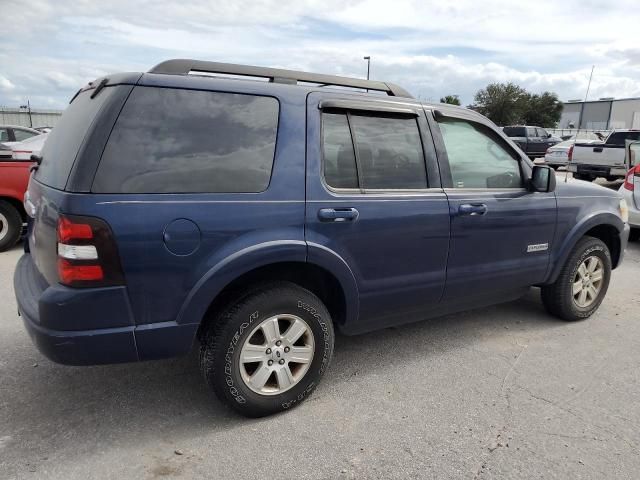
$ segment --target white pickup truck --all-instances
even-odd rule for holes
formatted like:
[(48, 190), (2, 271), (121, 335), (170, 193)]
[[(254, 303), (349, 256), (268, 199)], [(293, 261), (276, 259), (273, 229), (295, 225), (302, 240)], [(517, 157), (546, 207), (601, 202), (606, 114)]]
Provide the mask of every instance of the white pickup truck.
[(612, 131), (603, 142), (585, 143), (577, 142), (570, 148), (568, 170), (573, 172), (574, 178), (592, 181), (600, 176), (610, 181), (620, 178), (624, 178), (628, 170), (625, 160), (625, 146), (628, 141), (640, 141), (640, 130), (617, 129)]

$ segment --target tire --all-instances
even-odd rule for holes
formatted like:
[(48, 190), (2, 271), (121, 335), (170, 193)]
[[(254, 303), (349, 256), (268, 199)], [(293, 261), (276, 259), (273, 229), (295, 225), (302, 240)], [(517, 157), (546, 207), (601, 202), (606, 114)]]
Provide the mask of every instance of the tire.
[(16, 244), (20, 237), (23, 223), (21, 215), (15, 207), (6, 201), (0, 200), (0, 252), (8, 250)]
[[(334, 346), (334, 331), (331, 318), (324, 304), (310, 291), (288, 282), (280, 282), (261, 286), (247, 292), (232, 302), (214, 318), (203, 336), (200, 351), (200, 367), (205, 380), (218, 398), (242, 414), (249, 417), (259, 417), (279, 412), (296, 406), (311, 395), (330, 364)], [(285, 338), (289, 327), (295, 324), (306, 329), (297, 341), (290, 342)], [(251, 345), (248, 356), (256, 356), (256, 362), (241, 363), (241, 355), (246, 345)], [(292, 355), (310, 356), (308, 352), (312, 352), (311, 360), (305, 363), (294, 362)], [(275, 334), (270, 342), (267, 335), (268, 331)], [(268, 328), (277, 328), (281, 336), (277, 337), (277, 332)], [(275, 338), (279, 338), (282, 344), (276, 345)], [(258, 378), (266, 379), (263, 384)], [(262, 376), (257, 374), (269, 371)]]
[(640, 228), (631, 228), (629, 236), (629, 241), (633, 241), (634, 242), (640, 240)]
[[(554, 284), (543, 286), (541, 290), (543, 304), (549, 313), (566, 321), (574, 321), (588, 318), (598, 309), (606, 294), (611, 276), (611, 255), (607, 246), (599, 239), (586, 236), (577, 243)], [(577, 293), (575, 299), (573, 293), (574, 283), (579, 286), (580, 281), (585, 289), (579, 270), (583, 262), (590, 266), (594, 256), (600, 263), (602, 279), (598, 284), (594, 279), (593, 285), (598, 287), (596, 296), (587, 293), (585, 305), (579, 305), (582, 293)], [(589, 274), (594, 278), (598, 275)]]

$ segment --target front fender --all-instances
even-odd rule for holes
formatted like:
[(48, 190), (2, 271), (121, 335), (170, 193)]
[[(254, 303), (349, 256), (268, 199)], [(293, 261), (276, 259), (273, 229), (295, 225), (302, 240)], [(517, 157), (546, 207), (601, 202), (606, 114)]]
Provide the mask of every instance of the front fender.
[(546, 283), (553, 283), (559, 275), (561, 270), (578, 241), (590, 230), (595, 227), (602, 225), (611, 225), (620, 233), (624, 232), (625, 225), (621, 219), (616, 215), (610, 212), (596, 212), (584, 218), (573, 227), (566, 236), (558, 249), (554, 249), (556, 254), (552, 254), (551, 267), (551, 271)]

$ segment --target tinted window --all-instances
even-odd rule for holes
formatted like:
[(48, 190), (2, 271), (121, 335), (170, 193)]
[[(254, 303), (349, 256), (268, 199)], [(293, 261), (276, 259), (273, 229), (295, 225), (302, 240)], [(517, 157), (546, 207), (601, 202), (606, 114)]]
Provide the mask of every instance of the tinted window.
[(209, 192), (259, 192), (265, 190), (269, 184), (274, 157), (279, 107), (275, 98), (225, 93), (144, 87), (136, 87), (124, 106), (104, 151), (93, 185), (93, 191), (115, 193), (186, 193)]
[(359, 114), (352, 114), (350, 117), (357, 150), (359, 165), (361, 169), (360, 182), (363, 189), (419, 189), (427, 187), (426, 170), (423, 151), (417, 121), (414, 117), (388, 117)]
[(34, 133), (26, 130), (16, 129), (14, 127), (14, 134), (16, 141), (20, 142), (32, 137), (38, 135), (38, 133)]
[(504, 126), (503, 131), (507, 136), (512, 137), (526, 137), (526, 134), (525, 127), (505, 127)]
[(536, 131), (536, 129), (532, 127), (528, 127), (526, 128), (527, 136), (530, 137), (535, 137), (537, 136)]
[[(427, 181), (423, 150), (416, 118), (352, 113), (323, 113), (323, 137), (324, 177), (329, 186), (340, 188), (387, 189), (422, 189), (427, 187)], [(354, 155), (354, 142), (357, 148)]]
[(60, 189), (64, 188), (82, 141), (102, 106), (117, 87), (105, 87), (101, 93), (93, 99), (89, 97), (94, 90), (90, 90), (80, 93), (67, 108), (59, 122), (49, 135), (41, 153), (43, 160), (35, 175), (37, 180), (47, 185)]
[(5, 129), (0, 129), (0, 142), (8, 142), (9, 140), (8, 131)]
[(521, 172), (517, 158), (503, 143), (498, 135), (487, 127), (479, 124), (455, 119), (448, 119), (440, 122), (440, 126), (448, 156), (452, 179), (454, 188), (518, 188), (522, 186)]
[(625, 140), (640, 140), (640, 131), (634, 131), (632, 132), (615, 132), (610, 135), (606, 142), (607, 145), (625, 145)]
[(336, 188), (358, 188), (358, 181), (354, 150), (350, 133), (346, 114), (332, 113), (323, 114), (323, 144), (324, 174), (325, 180), (329, 186)]

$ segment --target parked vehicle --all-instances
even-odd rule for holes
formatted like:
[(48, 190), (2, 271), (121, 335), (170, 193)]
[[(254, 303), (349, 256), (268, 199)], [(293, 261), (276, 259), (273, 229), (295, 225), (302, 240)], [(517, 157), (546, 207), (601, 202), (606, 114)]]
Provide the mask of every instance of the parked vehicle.
[(569, 152), (570, 163), (568, 169), (573, 172), (574, 178), (592, 181), (601, 176), (610, 181), (625, 177), (629, 167), (625, 163), (625, 142), (640, 140), (640, 130), (619, 129), (611, 132), (604, 142), (598, 143), (593, 143), (576, 142)]
[(25, 143), (29, 144), (34, 143), (30, 139), (19, 143), (14, 142), (9, 145), (0, 144), (0, 252), (7, 250), (14, 246), (21, 236), (23, 225), (27, 221), (27, 216), (23, 206), (24, 195), (27, 188), (32, 160), (24, 154), (18, 152), (18, 159), (13, 148)]
[(45, 133), (31, 137), (24, 141), (11, 144), (12, 156), (14, 160), (31, 162), (31, 155), (39, 155), (49, 134)]
[(629, 212), (629, 223), (631, 227), (630, 240), (636, 241), (640, 239), (640, 142), (633, 142), (628, 144), (626, 149), (627, 157), (626, 163), (631, 166), (630, 170), (626, 173), (624, 184), (620, 187), (619, 192), (628, 204)]
[(36, 130), (31, 128), (18, 126), (4, 125), (0, 125), (0, 143), (11, 146), (14, 143), (23, 141), (33, 136), (40, 135), (42, 132)]
[(285, 70), (171, 59), (142, 74), (116, 74), (94, 81), (79, 91), (47, 140), (24, 201), (32, 219), (26, 252), (16, 267), (14, 282), (19, 312), (36, 346), (55, 362), (78, 365), (152, 360), (186, 354), (197, 340), (204, 378), (218, 396), (244, 415), (259, 416), (291, 408), (310, 395), (326, 371), (332, 358), (335, 329), (350, 335), (518, 298), (537, 284), (548, 312), (567, 321), (592, 316), (605, 297), (612, 271), (621, 263), (628, 236), (627, 208), (616, 192), (583, 182), (557, 183), (550, 167), (534, 165), (492, 122), (474, 111), (448, 105), (422, 104), (401, 88), (387, 83)]
[(548, 148), (560, 143), (561, 139), (554, 137), (543, 128), (531, 126), (505, 126), (502, 131), (525, 152), (530, 158), (543, 157)]
[[(545, 163), (555, 169), (561, 166), (565, 166), (568, 162), (568, 154), (571, 147), (575, 142), (575, 135), (569, 139), (561, 142), (547, 149), (544, 159)], [(596, 134), (589, 133), (580, 136), (580, 142), (584, 144), (599, 142), (600, 138)]]

